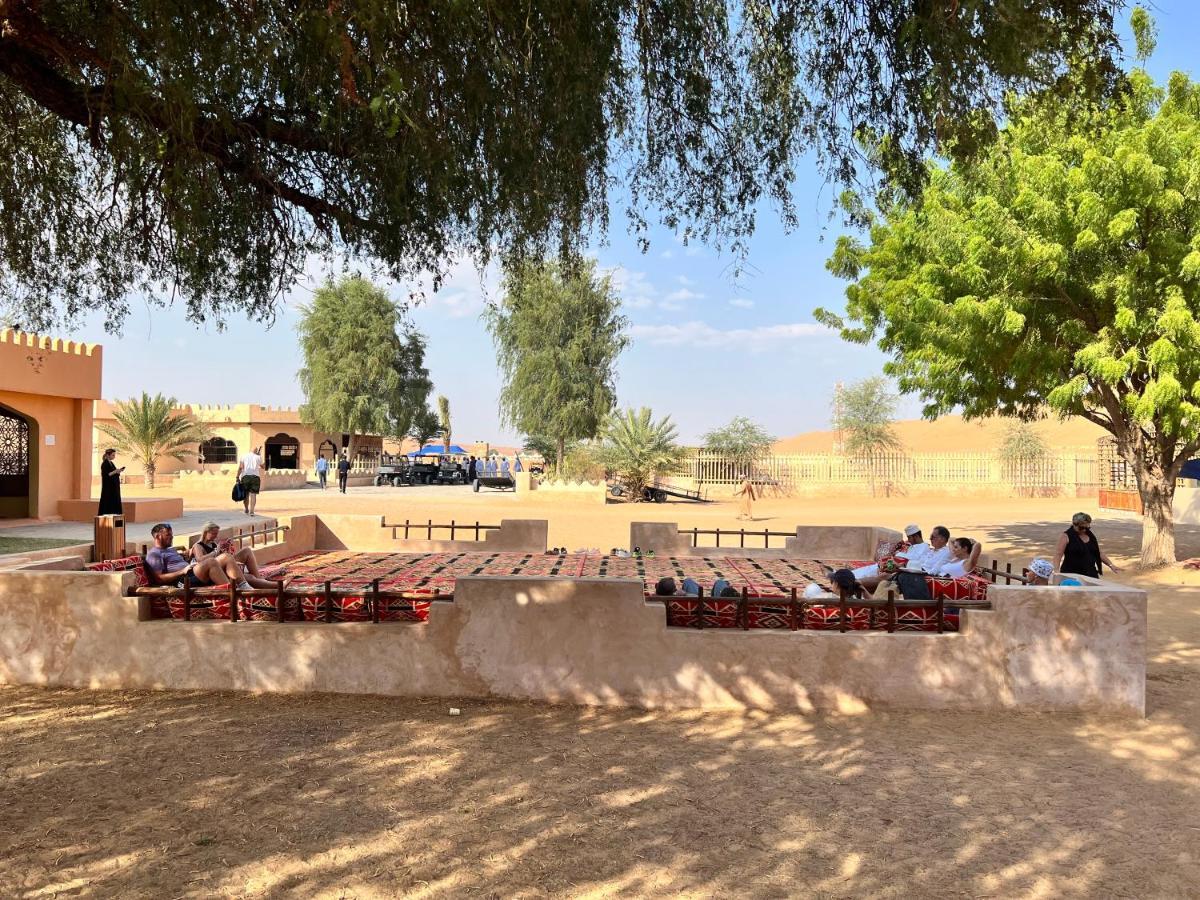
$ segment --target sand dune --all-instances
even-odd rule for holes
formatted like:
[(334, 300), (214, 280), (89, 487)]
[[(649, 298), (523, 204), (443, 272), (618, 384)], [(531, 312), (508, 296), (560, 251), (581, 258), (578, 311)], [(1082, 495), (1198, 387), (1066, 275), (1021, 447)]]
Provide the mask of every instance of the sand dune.
[[(959, 416), (946, 416), (935, 420), (902, 420), (894, 423), (895, 430), (908, 451), (925, 452), (979, 451), (994, 448), (1000, 441), (1008, 420), (996, 418), (966, 422)], [(1108, 433), (1084, 419), (1073, 418), (1065, 421), (1049, 419), (1035, 423), (1036, 429), (1052, 448), (1066, 450), (1085, 450), (1095, 452), (1097, 440)], [(833, 431), (812, 431), (779, 440), (773, 447), (775, 453), (825, 452), (832, 450), (838, 436)]]

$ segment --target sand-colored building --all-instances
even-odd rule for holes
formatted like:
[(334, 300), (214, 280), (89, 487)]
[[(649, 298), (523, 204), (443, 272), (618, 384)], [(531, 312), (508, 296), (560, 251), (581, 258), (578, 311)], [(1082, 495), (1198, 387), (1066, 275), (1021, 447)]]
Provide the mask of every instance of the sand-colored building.
[[(181, 411), (188, 412), (206, 424), (210, 437), (183, 461), (163, 458), (156, 469), (159, 474), (170, 474), (185, 470), (211, 470), (235, 466), (240, 456), (256, 447), (260, 447), (268, 469), (313, 471), (317, 457), (333, 459), (349, 446), (349, 434), (318, 431), (302, 423), (298, 409), (245, 403), (223, 405), (188, 404), (177, 407)], [(359, 435), (355, 440), (358, 465), (371, 466), (384, 448), (393, 453), (398, 444), (377, 435)], [(100, 457), (108, 441), (99, 426), (115, 424), (112, 402), (101, 400), (95, 404), (94, 467), (98, 472)]]
[(101, 395), (102, 347), (7, 330), (0, 332), (0, 518), (46, 518), (58, 515), (60, 501), (89, 497), (93, 467), (93, 404)]

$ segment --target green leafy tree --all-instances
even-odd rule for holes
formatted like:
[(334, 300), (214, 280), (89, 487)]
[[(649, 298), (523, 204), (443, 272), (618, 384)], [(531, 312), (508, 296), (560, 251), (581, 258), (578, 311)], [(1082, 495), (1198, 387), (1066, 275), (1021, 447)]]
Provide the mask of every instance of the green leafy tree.
[(1005, 477), (1014, 484), (1018, 492), (1031, 496), (1035, 493), (1039, 473), (1050, 454), (1048, 445), (1031, 422), (1015, 419), (1007, 423), (995, 454), (1003, 466)]
[(408, 323), (405, 311), (366, 279), (356, 276), (323, 286), (315, 293), (312, 304), (302, 307), (298, 328), (304, 364), (298, 375), (306, 398), (300, 409), (302, 421), (318, 430), (350, 434), (347, 456), (352, 462), (356, 458), (358, 439), (362, 434), (405, 435), (416, 412), (424, 408), (432, 386), (424, 365), (424, 340)]
[(593, 260), (575, 260), (570, 263), (517, 263), (506, 269), (503, 299), (486, 313), (504, 379), (499, 405), (504, 421), (524, 434), (536, 433), (554, 440), (556, 467), (565, 457), (566, 442), (595, 437), (615, 404), (615, 361), (629, 341), (624, 332), (628, 320), (619, 314), (620, 303), (608, 276), (598, 277)]
[(878, 476), (886, 458), (903, 449), (903, 444), (892, 427), (898, 398), (890, 389), (886, 378), (875, 376), (836, 389), (833, 401), (832, 427), (841, 434), (842, 451), (845, 455), (859, 461), (867, 469), (872, 496), (876, 495)]
[(158, 461), (164, 458), (182, 461), (197, 454), (197, 445), (208, 438), (207, 427), (187, 412), (176, 409), (176, 398), (156, 394), (152, 397), (145, 392), (139, 397), (115, 404), (112, 411), (115, 425), (101, 424), (98, 429), (109, 438), (115, 448), (128, 455), (143, 466), (146, 488), (154, 489)]
[[(1200, 449), (1200, 217), (1200, 88), (1181, 73), (1173, 74), (1164, 92), (1142, 71), (1132, 73), (1128, 92), (1108, 103), (1016, 101), (999, 142), (973, 167), (934, 168), (929, 186), (918, 201), (885, 206), (866, 244), (842, 238), (829, 267), (854, 282), (848, 289), (846, 338), (863, 343), (877, 336), (902, 390), (920, 393), (930, 417), (960, 406), (966, 417), (1001, 415), (1029, 419), (1046, 404), (1058, 414), (1082, 416), (1108, 430), (1137, 480), (1144, 509), (1142, 555), (1144, 566), (1175, 561), (1172, 502), (1179, 469)], [(1144, 18), (1138, 31), (1144, 53), (1148, 30)]]
[(1095, 58), (1099, 89), (1112, 82), (1112, 0), (914, 2), (611, 0), (589, 3), (438, 3), (176, 0), (116, 3), (7, 1), (0, 6), (0, 282), (21, 297), (26, 328), (104, 307), (109, 328), (119, 329), (131, 294), (166, 303), (178, 292), (194, 322), (242, 311), (268, 319), (313, 252), (378, 259), (394, 277), (443, 268), (454, 248), (484, 258), (496, 248), (536, 251), (578, 241), (607, 225), (610, 189), (631, 197), (632, 222), (644, 241), (650, 211), (687, 236), (739, 244), (754, 227), (754, 208), (769, 198), (793, 221), (790, 188), (797, 162), (812, 153), (829, 175), (850, 182), (860, 161), (854, 138), (862, 134), (890, 135), (880, 161), (911, 174), (931, 146), (967, 147), (991, 132), (991, 113), (1006, 90), (1055, 84), (1068, 58)]
[(435, 437), (442, 433), (442, 423), (437, 413), (426, 405), (414, 413), (406, 434), (418, 443), (418, 449), (422, 448)]
[(637, 410), (630, 408), (613, 415), (605, 425), (597, 457), (625, 489), (633, 501), (641, 501), (643, 489), (657, 479), (672, 474), (685, 459), (686, 450), (677, 444), (677, 429), (668, 416), (656, 421), (649, 408), (643, 407)]
[(721, 454), (733, 463), (735, 476), (740, 479), (752, 475), (754, 468), (758, 465), (769, 455), (771, 446), (777, 440), (749, 418), (739, 416), (733, 418), (728, 425), (704, 434), (704, 449)]
[[(541, 456), (547, 468), (557, 468), (558, 452), (558, 442), (554, 439), (543, 435), (534, 434), (525, 436), (523, 443), (523, 451)], [(569, 440), (564, 443), (564, 461), (579, 445), (579, 441)]]
[(448, 453), (452, 440), (452, 426), (449, 399), (443, 395), (437, 396), (437, 414), (439, 422), (439, 432), (442, 438), (444, 450)]

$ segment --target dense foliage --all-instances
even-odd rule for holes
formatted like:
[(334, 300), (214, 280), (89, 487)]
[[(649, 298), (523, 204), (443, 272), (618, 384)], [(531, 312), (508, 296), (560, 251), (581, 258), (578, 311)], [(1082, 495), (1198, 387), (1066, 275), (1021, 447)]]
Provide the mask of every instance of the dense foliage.
[(686, 456), (686, 450), (678, 444), (677, 430), (669, 415), (655, 421), (651, 409), (644, 407), (637, 410), (630, 408), (614, 414), (605, 424), (596, 457), (624, 488), (630, 499), (636, 502), (642, 499), (643, 488), (660, 478), (672, 474)]
[(347, 456), (353, 462), (357, 454), (357, 437), (367, 433), (398, 436), (407, 433), (414, 416), (427, 408), (427, 398), (432, 387), (424, 362), (424, 340), (410, 325), (404, 310), (393, 302), (387, 294), (362, 277), (349, 277), (316, 290), (312, 303), (303, 307), (298, 328), (304, 364), (298, 375), (306, 399), (300, 408), (302, 422), (322, 431), (350, 434)]
[(1094, 60), (1093, 83), (1101, 91), (1113, 83), (1112, 0), (963, 0), (915, 3), (910, 0), (596, 0), (583, 4), (544, 0), (417, 4), (392, 0), (262, 0), (232, 4), (215, 0), (0, 0), (0, 293), (20, 300), (19, 319), (28, 329), (104, 306), (109, 327), (119, 329), (131, 295), (184, 303), (188, 319), (222, 321), (237, 311), (268, 319), (312, 251), (378, 261), (395, 278), (445, 266), (451, 254), (522, 250), (530, 257), (577, 244), (608, 223), (610, 194), (629, 196), (631, 221), (643, 237), (651, 213), (682, 235), (738, 245), (753, 228), (756, 203), (769, 198), (792, 220), (790, 186), (796, 161), (810, 152), (833, 178), (851, 181), (860, 162), (857, 140), (874, 136), (873, 159), (913, 185), (923, 151), (935, 145), (966, 152), (992, 129), (992, 113), (1006, 89), (1054, 87), (1070, 58)]
[(839, 435), (840, 450), (845, 455), (859, 461), (868, 471), (872, 497), (876, 494), (878, 476), (885, 457), (902, 449), (902, 443), (892, 426), (898, 399), (885, 378), (875, 376), (844, 386), (839, 384), (835, 391), (832, 407), (832, 427)]
[(1200, 450), (1200, 85), (1176, 72), (1163, 92), (1140, 70), (1131, 76), (1129, 92), (1104, 104), (1017, 102), (1000, 140), (974, 165), (935, 169), (920, 201), (890, 206), (872, 227), (868, 244), (842, 239), (829, 266), (850, 280), (844, 337), (863, 343), (877, 336), (902, 390), (920, 393), (930, 417), (960, 407), (966, 416), (1036, 417), (1046, 404), (1059, 414), (1081, 416), (1109, 430), (1137, 479), (1145, 509), (1142, 562), (1154, 565), (1175, 560), (1171, 503), (1180, 466)]
[(703, 437), (703, 445), (706, 450), (721, 454), (732, 463), (735, 470), (732, 474), (739, 478), (752, 475), (755, 466), (767, 456), (776, 438), (767, 433), (761, 426), (746, 417), (736, 416), (727, 425), (706, 433)]
[(568, 263), (516, 263), (506, 268), (503, 299), (487, 311), (487, 322), (495, 343), (504, 384), (499, 401), (504, 421), (522, 433), (540, 435), (554, 440), (556, 466), (564, 459), (566, 442), (595, 437), (615, 404), (615, 362), (629, 340), (624, 333), (627, 322), (619, 313), (620, 303), (608, 276), (598, 277), (593, 260), (573, 260)]
[(145, 486), (154, 489), (158, 460), (166, 458), (182, 461), (197, 454), (199, 444), (207, 438), (207, 428), (186, 411), (176, 409), (176, 399), (157, 394), (152, 397), (145, 392), (140, 396), (113, 405), (114, 425), (100, 424), (98, 429), (111, 440), (114, 447), (144, 467)]

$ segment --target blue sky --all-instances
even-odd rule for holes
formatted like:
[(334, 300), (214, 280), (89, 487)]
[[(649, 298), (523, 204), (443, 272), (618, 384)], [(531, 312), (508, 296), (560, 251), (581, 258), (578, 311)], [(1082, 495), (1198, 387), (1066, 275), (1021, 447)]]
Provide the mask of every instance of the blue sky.
[[(838, 220), (828, 217), (837, 192), (823, 182), (814, 165), (801, 163), (795, 191), (800, 226), (785, 234), (774, 208), (762, 207), (743, 273), (734, 279), (731, 258), (695, 242), (684, 247), (669, 230), (652, 230), (650, 251), (643, 254), (626, 231), (620, 196), (613, 199), (612, 230), (593, 250), (602, 268), (613, 271), (631, 324), (631, 345), (618, 362), (618, 394), (621, 405), (651, 406), (658, 415), (670, 414), (688, 443), (736, 415), (749, 416), (779, 437), (827, 427), (833, 384), (879, 374), (885, 357), (877, 349), (847, 344), (813, 324), (812, 310), (819, 306), (841, 309), (845, 285), (825, 272), (824, 264), (840, 231)], [(180, 309), (133, 309), (120, 338), (105, 334), (100, 317), (94, 315), (68, 336), (105, 345), (104, 396), (121, 400), (144, 390), (172, 395), (185, 402), (298, 405), (303, 399), (296, 377), (298, 361), (294, 305), (305, 300), (321, 279), (321, 264), (314, 259), (308, 281), (295, 289), (272, 329), (235, 318), (224, 333), (187, 324)], [(481, 274), (468, 262), (456, 262), (444, 287), (411, 311), (416, 326), (428, 336), (427, 362), (437, 391), (450, 398), (457, 440), (509, 443), (518, 437), (500, 424), (496, 404), (500, 383), (491, 342), (479, 315), (486, 297), (497, 296), (498, 276), (493, 268)], [(1152, 9), (1159, 26), (1159, 47), (1148, 68), (1160, 80), (1176, 68), (1195, 75), (1192, 49), (1200, 30), (1200, 5), (1191, 0), (1160, 0)], [(920, 415), (916, 399), (904, 398), (902, 416)], [(405, 299), (416, 285), (389, 285), (396, 299)]]

